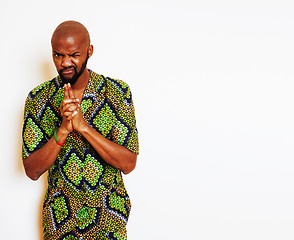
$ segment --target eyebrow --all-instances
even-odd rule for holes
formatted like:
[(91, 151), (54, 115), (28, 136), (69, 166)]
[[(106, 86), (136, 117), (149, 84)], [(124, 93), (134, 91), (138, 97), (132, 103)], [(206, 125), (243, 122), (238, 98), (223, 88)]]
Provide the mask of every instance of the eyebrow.
[[(55, 54), (58, 54), (63, 56), (65, 54), (62, 54), (57, 51), (53, 50), (54, 55)], [(81, 52), (77, 51), (71, 54), (68, 55), (71, 56), (72, 56), (76, 54), (81, 54), (79, 53)]]
[(69, 55), (71, 56), (76, 54), (80, 54), (81, 53), (77, 51), (72, 54)]

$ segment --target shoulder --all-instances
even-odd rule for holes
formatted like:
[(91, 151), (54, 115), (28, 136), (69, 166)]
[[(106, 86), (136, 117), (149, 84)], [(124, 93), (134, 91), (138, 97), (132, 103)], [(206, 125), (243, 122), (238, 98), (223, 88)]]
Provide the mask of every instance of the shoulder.
[(130, 88), (128, 84), (124, 81), (119, 79), (107, 77), (105, 77), (105, 85), (107, 90), (112, 92), (124, 98), (129, 97), (130, 95)]
[(56, 94), (60, 86), (59, 85), (57, 78), (53, 79), (45, 82), (39, 85), (30, 91), (26, 99), (25, 104), (24, 114), (25, 116), (28, 112), (29, 113), (36, 118), (49, 98)]
[(51, 80), (49, 80), (42, 83), (30, 91), (28, 96), (27, 100), (31, 100), (31, 101), (35, 100), (39, 101), (41, 99), (47, 98), (52, 96), (52, 94), (54, 94), (59, 87), (59, 84), (56, 77)]
[(91, 84), (92, 86), (90, 87), (94, 92), (99, 93), (103, 92), (107, 98), (116, 99), (117, 101), (124, 102), (128, 102), (126, 103), (132, 102), (132, 96), (131, 91), (129, 85), (124, 81), (116, 78), (108, 77), (103, 76), (105, 75), (98, 74), (91, 70), (90, 70), (92, 82)]
[(119, 79), (108, 77), (104, 77), (106, 82), (109, 84), (110, 84), (122, 89), (125, 89), (129, 87), (127, 83), (124, 81)]

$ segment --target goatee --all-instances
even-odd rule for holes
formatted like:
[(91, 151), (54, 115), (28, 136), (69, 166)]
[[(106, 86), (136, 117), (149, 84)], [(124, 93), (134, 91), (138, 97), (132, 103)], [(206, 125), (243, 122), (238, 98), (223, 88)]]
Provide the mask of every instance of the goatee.
[[(84, 62), (81, 67), (81, 68), (79, 72), (77, 72), (77, 68), (75, 66), (61, 69), (62, 70), (58, 71), (59, 74), (63, 84), (71, 83), (69, 84), (74, 85), (77, 81), (79, 78), (83, 73), (86, 67), (88, 59), (89, 59), (89, 58), (88, 54)], [(73, 68), (74, 72), (74, 74), (72, 78), (67, 78), (63, 75), (62, 71), (65, 70), (70, 69)]]

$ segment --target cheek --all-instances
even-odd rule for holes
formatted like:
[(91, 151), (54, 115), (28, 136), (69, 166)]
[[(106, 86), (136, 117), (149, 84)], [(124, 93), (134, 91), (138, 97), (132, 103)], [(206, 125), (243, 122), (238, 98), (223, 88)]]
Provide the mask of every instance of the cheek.
[(79, 60), (81, 59), (75, 59), (73, 60), (72, 61), (73, 65), (74, 65), (79, 69), (80, 69), (82, 64), (81, 65), (82, 61)]
[(56, 68), (59, 69), (61, 64), (61, 61), (58, 59), (54, 59), (53, 57), (53, 61)]

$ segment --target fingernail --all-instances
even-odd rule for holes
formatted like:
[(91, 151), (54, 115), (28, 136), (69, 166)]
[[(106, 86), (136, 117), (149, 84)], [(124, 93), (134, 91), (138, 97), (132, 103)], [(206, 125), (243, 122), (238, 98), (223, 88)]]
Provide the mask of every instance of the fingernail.
[(71, 87), (70, 83), (68, 83), (68, 86)]

